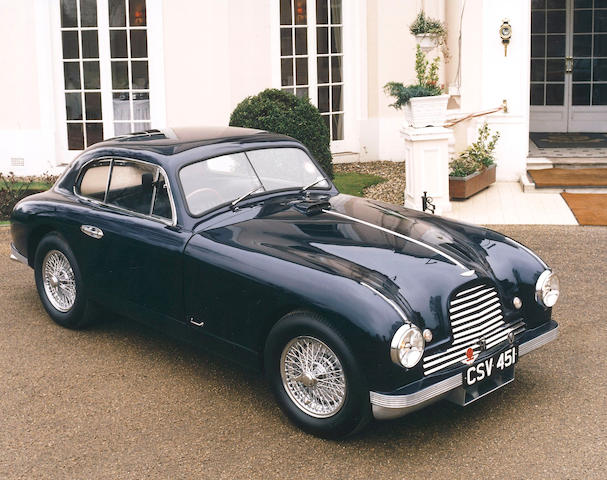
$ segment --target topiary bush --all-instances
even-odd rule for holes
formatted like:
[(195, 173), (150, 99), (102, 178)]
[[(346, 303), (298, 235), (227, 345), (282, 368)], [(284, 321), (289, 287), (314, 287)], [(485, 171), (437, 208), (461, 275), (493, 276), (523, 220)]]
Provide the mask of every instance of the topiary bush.
[(332, 158), (330, 150), (330, 132), (318, 109), (310, 103), (307, 98), (300, 98), (290, 93), (276, 89), (267, 89), (254, 96), (248, 97), (238, 104), (232, 113), (230, 119), (230, 126), (234, 126), (259, 129), (290, 136), (303, 143), (329, 176), (333, 179), (333, 171)]

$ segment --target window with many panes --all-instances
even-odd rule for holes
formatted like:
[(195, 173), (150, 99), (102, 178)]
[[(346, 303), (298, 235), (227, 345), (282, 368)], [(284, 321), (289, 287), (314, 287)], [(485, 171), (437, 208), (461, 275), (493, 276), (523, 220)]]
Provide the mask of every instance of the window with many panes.
[(115, 134), (120, 135), (135, 131), (140, 131), (150, 128), (149, 75), (148, 64), (147, 25), (145, 0), (109, 0), (109, 19), (112, 84), (112, 94)]
[(278, 0), (280, 4), (280, 29), (281, 83), (282, 89), (300, 96), (307, 96), (319, 109), (331, 132), (331, 140), (344, 140), (344, 114), (343, 47), (342, 0)]
[(61, 0), (61, 31), (67, 129), (68, 149), (73, 150), (81, 150), (94, 143), (101, 141), (104, 135), (102, 119), (100, 73), (97, 10), (96, 0)]
[(151, 128), (146, 0), (60, 0), (62, 58), (64, 78), (67, 146), (69, 150), (81, 150), (110, 136), (126, 134)]

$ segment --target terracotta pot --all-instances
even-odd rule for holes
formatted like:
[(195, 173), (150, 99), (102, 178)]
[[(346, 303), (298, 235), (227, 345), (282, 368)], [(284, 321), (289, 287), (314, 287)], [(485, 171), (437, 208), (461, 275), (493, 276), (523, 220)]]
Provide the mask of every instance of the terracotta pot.
[(476, 172), (465, 177), (461, 177), (449, 176), (449, 190), (450, 198), (461, 199), (466, 199), (484, 189), (496, 181), (496, 165), (494, 164), (479, 172)]
[(445, 94), (436, 96), (415, 97), (410, 99), (404, 107), (405, 117), (407, 125), (417, 128), (421, 128), (429, 126), (441, 126), (445, 123), (447, 111), (447, 106), (449, 95)]

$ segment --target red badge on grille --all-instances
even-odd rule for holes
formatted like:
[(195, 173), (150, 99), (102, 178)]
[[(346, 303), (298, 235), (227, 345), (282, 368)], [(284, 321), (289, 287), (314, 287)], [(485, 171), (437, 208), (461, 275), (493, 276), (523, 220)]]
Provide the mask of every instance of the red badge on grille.
[(466, 352), (466, 356), (468, 361), (472, 361), (474, 357), (474, 351), (472, 348), (468, 348)]

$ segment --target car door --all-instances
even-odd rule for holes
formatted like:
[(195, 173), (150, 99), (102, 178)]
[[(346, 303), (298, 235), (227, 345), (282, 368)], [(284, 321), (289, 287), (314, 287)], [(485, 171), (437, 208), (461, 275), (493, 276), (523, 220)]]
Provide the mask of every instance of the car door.
[(80, 248), (84, 261), (83, 269), (85, 280), (93, 296), (103, 303), (119, 311), (153, 324), (158, 324), (174, 320), (183, 320), (182, 293), (182, 256), (184, 248), (191, 235), (176, 227), (175, 211), (171, 197), (170, 185), (165, 174), (160, 167), (139, 160), (121, 159), (111, 159), (105, 192), (96, 196), (88, 191), (88, 177), (86, 171), (76, 188), (82, 198), (91, 200), (91, 206), (81, 218), (81, 237)]

